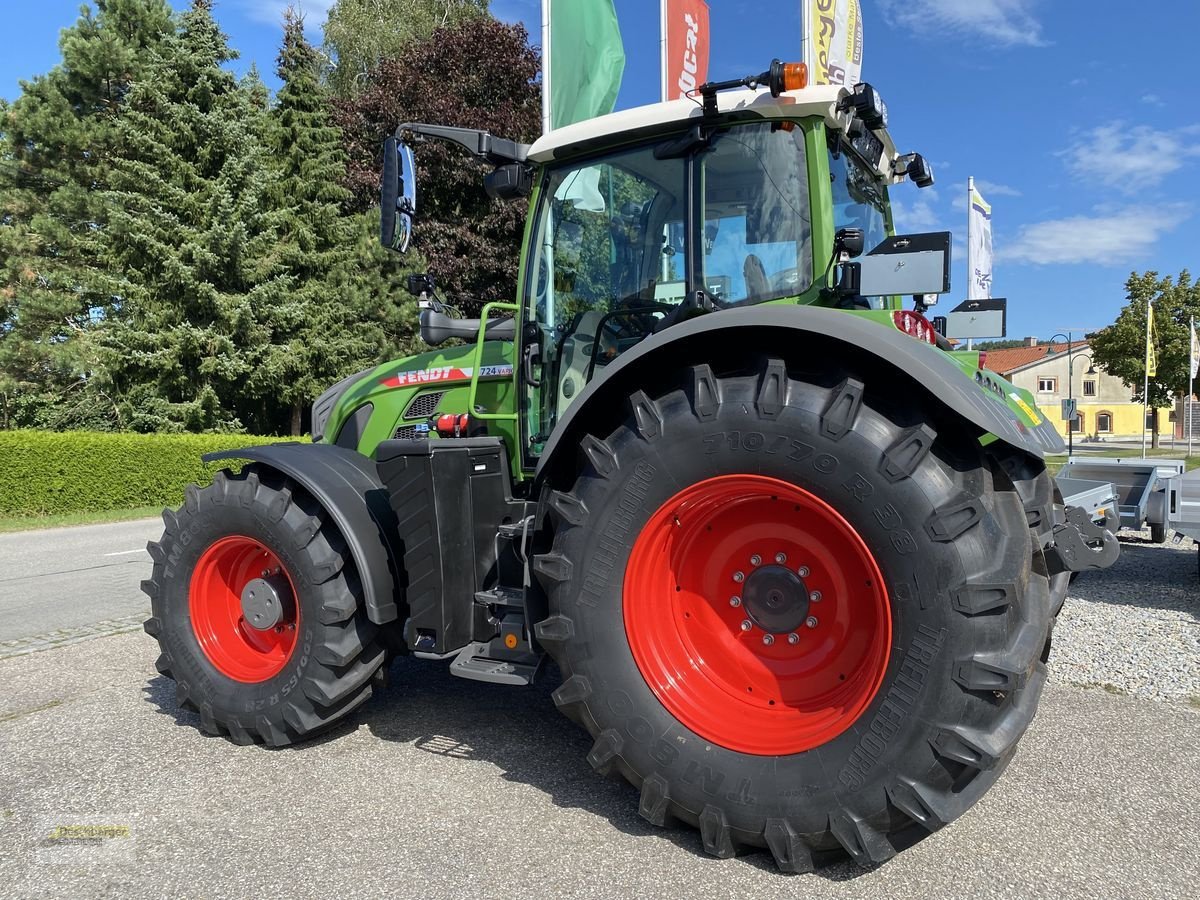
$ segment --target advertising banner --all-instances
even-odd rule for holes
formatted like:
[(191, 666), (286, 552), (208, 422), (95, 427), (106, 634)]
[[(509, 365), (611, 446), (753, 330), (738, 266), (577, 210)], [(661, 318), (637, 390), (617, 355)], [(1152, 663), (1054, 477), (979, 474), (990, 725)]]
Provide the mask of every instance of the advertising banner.
[(664, 40), (663, 79), (662, 100), (683, 99), (707, 80), (710, 44), (709, 21), (709, 9), (705, 0), (662, 0)]
[(543, 49), (549, 61), (543, 80), (544, 104), (544, 132), (613, 112), (620, 87), (626, 60), (618, 21), (612, 0), (543, 0)]
[(805, 0), (807, 6), (804, 25), (806, 33), (803, 37), (810, 74), (810, 83), (816, 85), (842, 85), (853, 86), (861, 81), (863, 46), (863, 23), (859, 0)]
[(970, 275), (968, 299), (983, 299), (990, 298), (992, 294), (993, 244), (992, 243), (992, 209), (975, 187), (972, 178), (969, 182), (968, 253), (968, 263)]

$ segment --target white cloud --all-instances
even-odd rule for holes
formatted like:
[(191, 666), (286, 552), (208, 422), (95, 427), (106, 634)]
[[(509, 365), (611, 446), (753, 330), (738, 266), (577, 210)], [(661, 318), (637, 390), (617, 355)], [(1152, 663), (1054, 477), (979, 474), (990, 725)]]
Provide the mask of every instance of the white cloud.
[(917, 190), (914, 200), (910, 203), (892, 197), (892, 212), (897, 233), (920, 233), (939, 230), (947, 230), (944, 224), (944, 214), (939, 212), (935, 207), (939, 199), (936, 189), (931, 187)]
[(984, 179), (975, 179), (976, 188), (986, 197), (994, 196), (1021, 197), (1022, 193), (1020, 190), (1004, 184), (988, 181)]
[(1152, 93), (1147, 93), (1141, 97), (1141, 102), (1156, 107), (1164, 107), (1166, 104), (1159, 95)]
[(235, 0), (236, 4), (243, 9), (250, 19), (270, 24), (282, 25), (285, 10), (290, 5), (295, 6), (305, 17), (306, 30), (310, 41), (320, 42), (320, 28), (324, 23), (330, 8), (336, 0)]
[(1020, 262), (1038, 265), (1087, 263), (1106, 266), (1129, 263), (1145, 256), (1165, 234), (1173, 230), (1190, 216), (1191, 212), (1184, 204), (1154, 206), (1133, 206), (1118, 210), (1045, 221), (1022, 226), (1014, 243), (997, 246), (997, 256), (1001, 261)]
[(949, 32), (982, 37), (1004, 46), (1041, 46), (1045, 44), (1041, 34), (1041, 24), (1032, 12), (1041, 0), (879, 0), (884, 19), (891, 25), (903, 27), (920, 34), (933, 36)]
[(1188, 158), (1200, 157), (1200, 143), (1196, 139), (1200, 132), (1200, 126), (1189, 126), (1171, 131), (1154, 129), (1148, 126), (1130, 126), (1122, 122), (1113, 122), (1082, 133), (1073, 145), (1058, 154), (1075, 177), (1091, 183), (1099, 183), (1126, 193), (1137, 193), (1157, 185), (1170, 175), (1183, 167)]

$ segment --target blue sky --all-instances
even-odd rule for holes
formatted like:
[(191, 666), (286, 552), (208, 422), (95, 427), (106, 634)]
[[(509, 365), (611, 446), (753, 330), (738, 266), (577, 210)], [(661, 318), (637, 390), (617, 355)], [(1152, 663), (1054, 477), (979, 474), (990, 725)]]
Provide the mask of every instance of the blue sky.
[[(1176, 273), (1189, 265), (1200, 276), (1200, 104), (1196, 100), (1194, 35), (1200, 31), (1200, 4), (1190, 0), (1134, 5), (1107, 0), (864, 0), (865, 32), (864, 78), (879, 88), (889, 106), (892, 133), (900, 150), (918, 150), (934, 162), (937, 185), (922, 192), (907, 184), (893, 191), (899, 229), (910, 231), (949, 229), (956, 233), (955, 291), (938, 311), (954, 306), (965, 290), (966, 179), (973, 174), (993, 208), (996, 260), (994, 294), (1009, 297), (1009, 337), (1100, 327), (1114, 320), (1124, 299), (1123, 282), (1132, 269)], [(714, 37), (710, 76), (732, 77), (762, 70), (772, 57), (798, 57), (800, 0), (710, 0)], [(57, 31), (75, 20), (80, 0), (0, 0), (6, 26), (0, 56), (0, 96), (11, 98), (18, 93), (18, 80), (46, 70), (57, 61)], [(619, 108), (655, 101), (658, 95), (658, 5), (648, 0), (616, 0), (628, 60)], [(238, 69), (255, 60), (265, 75), (272, 71), (284, 0), (217, 0), (216, 15), (242, 57)], [(504, 20), (525, 22), (537, 40), (540, 0), (492, 0), (492, 10)], [(331, 0), (303, 0), (313, 39)]]

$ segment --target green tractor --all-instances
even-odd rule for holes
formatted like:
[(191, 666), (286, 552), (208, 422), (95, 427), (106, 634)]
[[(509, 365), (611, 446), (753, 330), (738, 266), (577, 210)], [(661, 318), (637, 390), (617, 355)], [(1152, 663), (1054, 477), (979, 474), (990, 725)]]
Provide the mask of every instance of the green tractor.
[(639, 813), (659, 827), (674, 821), (698, 827), (706, 851), (720, 857), (765, 846), (783, 871), (800, 872), (839, 855), (876, 865), (962, 814), (998, 779), (1032, 719), (1045, 681), (1051, 630), (1072, 572), (1112, 564), (1116, 540), (1063, 503), (1042, 457), (1063, 445), (1029, 395), (983, 367), (981, 353), (954, 352), (922, 313), (949, 285), (949, 234), (895, 235), (888, 194), (900, 182), (933, 183), (922, 156), (897, 153), (886, 129), (886, 109), (873, 87), (805, 87), (803, 67), (776, 65), (758, 77), (704, 86), (697, 97), (630, 110), (549, 132), (530, 147), (466, 129), (406, 123), (385, 146), (382, 241), (404, 253), (418, 209), (412, 141), (451, 140), (493, 166), (483, 186), (494, 199), (531, 198), (515, 302), (487, 304), (478, 319), (464, 319), (438, 299), (431, 279), (416, 277), (422, 338), (434, 349), (342, 380), (313, 405), (313, 443), (249, 448), (205, 458), (243, 461), (169, 511), (147, 583), (161, 672), (176, 681), (179, 704), (197, 711), (202, 730), (243, 743), (294, 744), (342, 719), (368, 699), (397, 654), (448, 664), (454, 676), (516, 686), (530, 684), (552, 658), (562, 678), (553, 702), (595, 739), (587, 758), (596, 771), (619, 773), (640, 791)]

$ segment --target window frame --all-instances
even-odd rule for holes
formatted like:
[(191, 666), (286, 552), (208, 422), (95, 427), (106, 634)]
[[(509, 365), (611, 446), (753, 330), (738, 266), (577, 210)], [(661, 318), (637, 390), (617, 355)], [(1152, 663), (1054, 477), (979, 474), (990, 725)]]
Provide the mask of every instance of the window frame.
[[(1058, 393), (1058, 378), (1055, 376), (1038, 376), (1038, 386), (1037, 393)], [(1043, 382), (1050, 382), (1051, 388), (1042, 388)]]
[[(1112, 412), (1108, 410), (1102, 410), (1096, 413), (1096, 424), (1097, 434), (1113, 434), (1113, 428), (1114, 416)], [(1100, 423), (1102, 418), (1108, 418), (1108, 425), (1107, 429), (1101, 428)]]
[(1098, 383), (1097, 379), (1084, 379), (1082, 386), (1082, 395), (1085, 397), (1096, 397), (1098, 390)]

